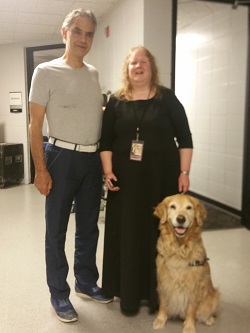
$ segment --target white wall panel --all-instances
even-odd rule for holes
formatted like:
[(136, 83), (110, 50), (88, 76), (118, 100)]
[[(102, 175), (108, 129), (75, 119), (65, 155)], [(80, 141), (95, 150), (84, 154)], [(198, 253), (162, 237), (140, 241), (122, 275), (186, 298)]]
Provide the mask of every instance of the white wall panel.
[(247, 8), (238, 7), (236, 11), (225, 5), (221, 10), (201, 19), (194, 24), (178, 32), (177, 41), (176, 74), (176, 92), (186, 109), (194, 139), (194, 156), (191, 174), (191, 190), (195, 192), (236, 209), (241, 210), (244, 126), (246, 84), (247, 34)]

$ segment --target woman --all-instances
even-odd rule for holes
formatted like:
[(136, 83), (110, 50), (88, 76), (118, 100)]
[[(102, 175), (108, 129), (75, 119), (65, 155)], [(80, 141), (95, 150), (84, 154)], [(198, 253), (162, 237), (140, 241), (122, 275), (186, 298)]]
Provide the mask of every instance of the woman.
[(107, 186), (109, 190), (106, 211), (103, 269), (103, 290), (107, 295), (120, 297), (120, 303), (121, 311), (126, 315), (133, 315), (137, 313), (142, 301), (147, 301), (150, 312), (154, 312), (158, 305), (155, 263), (156, 251), (156, 244), (158, 236), (158, 221), (153, 215), (153, 208), (166, 196), (187, 191), (189, 187), (189, 175), (192, 153), (192, 140), (186, 115), (184, 109), (172, 91), (159, 84), (158, 73), (154, 57), (146, 48), (140, 46), (131, 49), (124, 63), (122, 88), (111, 97), (104, 112), (103, 125), (100, 146), (101, 158)]

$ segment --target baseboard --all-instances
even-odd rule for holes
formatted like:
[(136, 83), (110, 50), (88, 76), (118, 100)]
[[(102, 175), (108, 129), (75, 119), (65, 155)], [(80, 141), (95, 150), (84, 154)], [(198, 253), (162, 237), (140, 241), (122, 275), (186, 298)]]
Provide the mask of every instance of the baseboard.
[(190, 191), (188, 191), (188, 194), (197, 198), (198, 199), (203, 201), (216, 207), (220, 209), (236, 216), (240, 218), (242, 217), (242, 212), (238, 210), (221, 203), (209, 198), (203, 196), (194, 192)]

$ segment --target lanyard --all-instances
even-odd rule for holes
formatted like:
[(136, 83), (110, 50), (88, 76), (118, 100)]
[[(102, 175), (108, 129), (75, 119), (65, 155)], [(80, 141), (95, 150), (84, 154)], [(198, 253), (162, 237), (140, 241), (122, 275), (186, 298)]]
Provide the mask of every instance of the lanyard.
[[(136, 141), (140, 140), (139, 139), (139, 133), (140, 127), (142, 123), (144, 116), (147, 110), (149, 105), (148, 104), (149, 103), (145, 102), (146, 104), (144, 107), (141, 118), (140, 119), (139, 121), (136, 114), (136, 110), (134, 102), (132, 103), (133, 107), (134, 115), (136, 122)], [(147, 99), (146, 101), (148, 101)]]

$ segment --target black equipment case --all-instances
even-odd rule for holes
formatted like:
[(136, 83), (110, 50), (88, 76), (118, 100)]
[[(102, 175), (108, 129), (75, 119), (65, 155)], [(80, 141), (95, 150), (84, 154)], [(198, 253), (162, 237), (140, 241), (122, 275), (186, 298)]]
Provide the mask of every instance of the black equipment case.
[(13, 185), (20, 184), (24, 177), (24, 173), (23, 150), (23, 144), (0, 143), (0, 188), (2, 188)]

